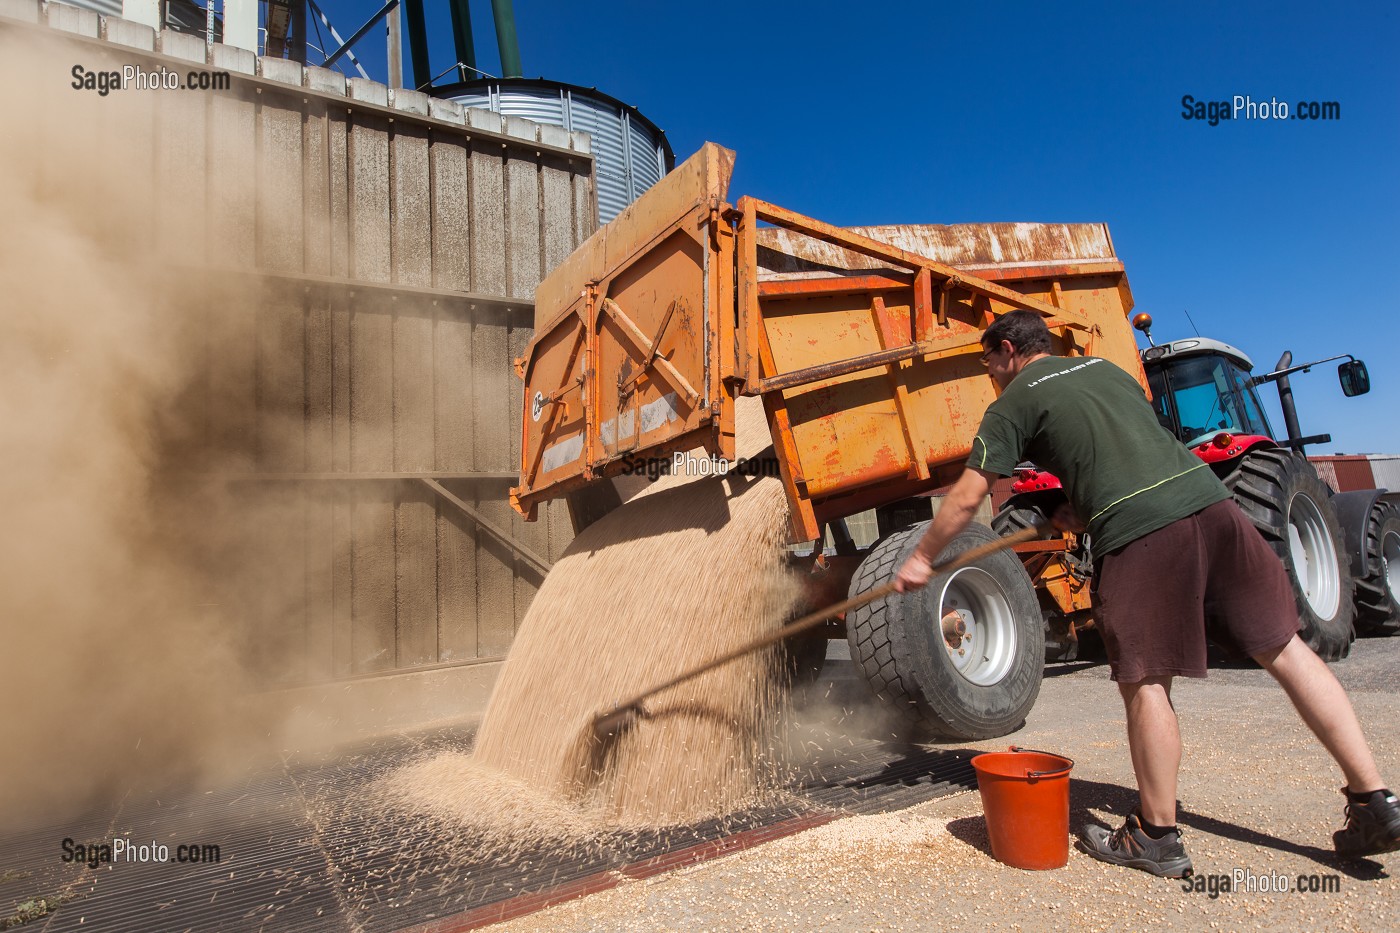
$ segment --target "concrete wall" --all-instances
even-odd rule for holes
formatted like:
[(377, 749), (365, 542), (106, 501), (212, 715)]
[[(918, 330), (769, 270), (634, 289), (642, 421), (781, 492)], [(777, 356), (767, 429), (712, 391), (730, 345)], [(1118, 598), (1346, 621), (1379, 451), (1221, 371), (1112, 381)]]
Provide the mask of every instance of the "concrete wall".
[(211, 467), (232, 476), (229, 487), (251, 515), (267, 514), (265, 559), (232, 582), (247, 595), (248, 624), (261, 652), (297, 659), (273, 678), (282, 684), (307, 683), (502, 657), (542, 577), (537, 565), (557, 556), (571, 536), (566, 514), (552, 507), (534, 524), (521, 523), (505, 500), (519, 462), (521, 385), (511, 366), (532, 335), (534, 286), (596, 227), (596, 210), (588, 136), (460, 106), (225, 46), (206, 47), (200, 40), (57, 4), (0, 0), (0, 29), (64, 34), (75, 62), (116, 61), (184, 70), (203, 67), (231, 72), (232, 88), (221, 92), (123, 92), (123, 117), (90, 120), (92, 154), (123, 148), (121, 164), (145, 167), (104, 178), (101, 157), (82, 181), (100, 198), (107, 185), (133, 186), (149, 210), (131, 218), (131, 236), (148, 238), (155, 256), (214, 270), (199, 314), (206, 330), (207, 443), (228, 453)]

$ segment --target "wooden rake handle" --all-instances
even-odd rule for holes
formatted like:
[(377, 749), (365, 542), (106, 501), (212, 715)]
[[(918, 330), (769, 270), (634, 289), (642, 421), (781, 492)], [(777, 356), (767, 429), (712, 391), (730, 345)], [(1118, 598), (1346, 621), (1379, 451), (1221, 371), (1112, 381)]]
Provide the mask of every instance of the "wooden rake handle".
[[(643, 701), (661, 692), (699, 676), (725, 664), (807, 630), (837, 615), (860, 607), (896, 592), (895, 582), (889, 582), (878, 587), (806, 615), (784, 626), (777, 631), (758, 638), (638, 694), (597, 717), (595, 721), (601, 721), (626, 710), (638, 707)], [(1040, 537), (1054, 530), (1052, 526), (1046, 523), (1023, 529), (1006, 537), (974, 547), (931, 569), (931, 575), (938, 575), (958, 569), (988, 556)]]

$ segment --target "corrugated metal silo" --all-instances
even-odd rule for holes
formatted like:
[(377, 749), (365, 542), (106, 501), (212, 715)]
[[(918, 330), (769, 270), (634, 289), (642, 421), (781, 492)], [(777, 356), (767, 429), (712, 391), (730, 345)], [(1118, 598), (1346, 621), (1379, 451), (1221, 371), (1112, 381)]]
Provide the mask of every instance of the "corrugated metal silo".
[(64, 3), (93, 11), (105, 16), (121, 17), (123, 10), (123, 0), (58, 0)]
[(599, 91), (543, 79), (488, 80), (433, 87), (434, 95), (457, 101), (465, 106), (479, 108), (591, 134), (594, 161), (600, 223), (606, 223), (674, 167), (674, 154), (664, 132), (633, 107)]

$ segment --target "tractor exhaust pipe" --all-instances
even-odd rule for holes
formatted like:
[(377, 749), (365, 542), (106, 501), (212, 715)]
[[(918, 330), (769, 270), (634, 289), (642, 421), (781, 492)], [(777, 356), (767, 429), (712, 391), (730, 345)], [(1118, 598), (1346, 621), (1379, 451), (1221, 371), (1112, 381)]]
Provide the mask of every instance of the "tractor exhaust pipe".
[[(1288, 442), (1287, 446), (1294, 450), (1300, 455), (1304, 454), (1301, 432), (1289, 376), (1283, 375), (1277, 378), (1276, 383), (1281, 408), (1283, 413)], [(1292, 364), (1292, 351), (1285, 350), (1275, 367), (1275, 371), (1287, 370)]]

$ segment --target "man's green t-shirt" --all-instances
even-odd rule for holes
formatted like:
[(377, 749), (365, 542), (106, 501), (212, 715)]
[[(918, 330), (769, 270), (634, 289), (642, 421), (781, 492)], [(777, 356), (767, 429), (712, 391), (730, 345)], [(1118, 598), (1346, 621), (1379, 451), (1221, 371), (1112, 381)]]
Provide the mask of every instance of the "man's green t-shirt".
[(1097, 555), (1113, 551), (1148, 533), (1231, 496), (1210, 468), (1161, 427), (1139, 383), (1112, 362), (1096, 357), (1047, 357), (1030, 362), (988, 409), (973, 443), (968, 466), (1009, 477), (1018, 461), (1029, 460), (1059, 477), (1072, 504), (1085, 524)]

